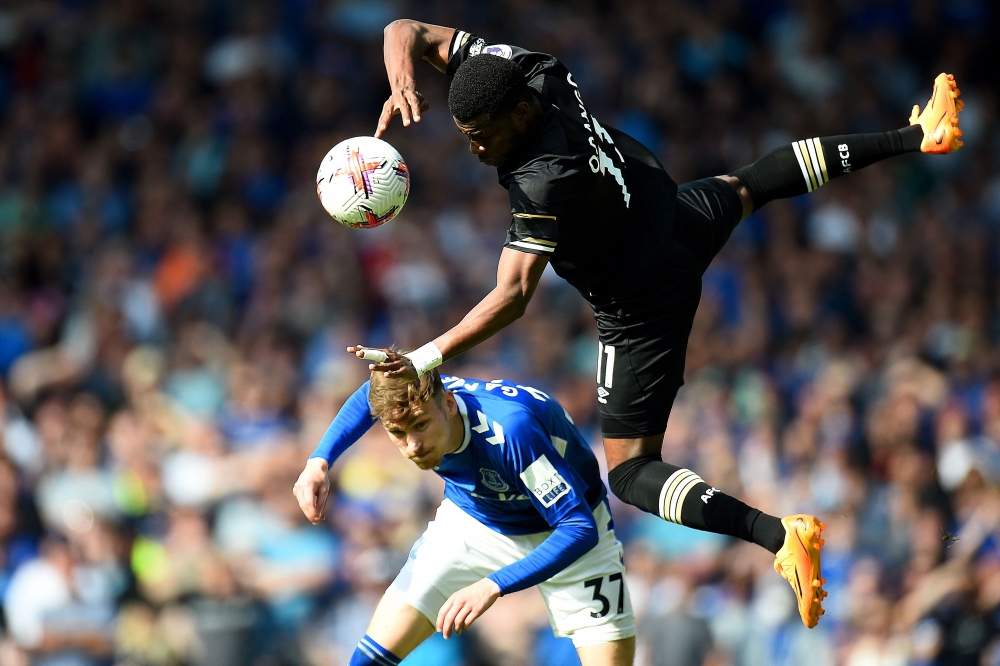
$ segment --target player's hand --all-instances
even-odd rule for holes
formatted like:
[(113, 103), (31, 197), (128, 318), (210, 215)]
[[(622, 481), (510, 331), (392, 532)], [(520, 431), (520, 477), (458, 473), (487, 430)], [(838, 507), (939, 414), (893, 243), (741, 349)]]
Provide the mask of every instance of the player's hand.
[(293, 487), (293, 493), (304, 515), (315, 525), (320, 521), (325, 519), (324, 513), (330, 490), (329, 467), (327, 461), (320, 458), (310, 458)]
[(453, 634), (458, 635), (469, 628), (475, 620), (483, 614), (500, 596), (500, 589), (494, 581), (489, 578), (485, 578), (452, 594), (439, 611), (436, 626), (437, 631), (441, 632), (444, 638), (448, 639)]
[(410, 359), (390, 349), (371, 348), (360, 345), (347, 347), (348, 352), (353, 354), (360, 358), (375, 362), (368, 365), (369, 370), (383, 372), (385, 377), (401, 379), (407, 382), (417, 380), (417, 373)]
[(393, 92), (384, 104), (375, 134), (376, 138), (380, 137), (388, 127), (391, 118), (397, 114), (401, 116), (404, 127), (408, 127), (413, 122), (419, 122), (421, 118), (421, 113), (428, 109), (429, 105), (424, 99), (421, 93), (412, 88), (406, 87)]

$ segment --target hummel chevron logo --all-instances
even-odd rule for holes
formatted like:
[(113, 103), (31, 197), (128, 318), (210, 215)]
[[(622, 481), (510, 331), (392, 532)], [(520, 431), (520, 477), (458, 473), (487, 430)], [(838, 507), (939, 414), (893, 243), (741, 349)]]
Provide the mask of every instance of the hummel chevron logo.
[(486, 441), (493, 445), (504, 443), (505, 441), (503, 430), (499, 423), (495, 421), (493, 423), (493, 427), (495, 434), (493, 436), (486, 438)]
[[(502, 426), (494, 420), (492, 425), (494, 434), (486, 439), (487, 442), (493, 445), (504, 443), (505, 439)], [(486, 432), (490, 429), (485, 414), (481, 411), (477, 410), (477, 416), (479, 420), (479, 424), (470, 428), (479, 434)]]

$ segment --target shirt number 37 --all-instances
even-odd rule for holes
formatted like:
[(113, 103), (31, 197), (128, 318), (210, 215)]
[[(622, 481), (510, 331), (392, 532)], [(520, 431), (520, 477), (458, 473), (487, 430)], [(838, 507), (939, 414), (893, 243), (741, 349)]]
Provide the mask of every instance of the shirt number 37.
[[(584, 582), (584, 588), (593, 588), (593, 600), (599, 602), (601, 606), (600, 611), (591, 611), (590, 615), (595, 618), (601, 618), (607, 616), (611, 607), (611, 603), (608, 597), (602, 594), (603, 577), (597, 577)], [(617, 602), (616, 613), (619, 614), (623, 613), (624, 607), (624, 582), (622, 572), (608, 575), (607, 580), (613, 596), (614, 592), (612, 583), (617, 582)]]

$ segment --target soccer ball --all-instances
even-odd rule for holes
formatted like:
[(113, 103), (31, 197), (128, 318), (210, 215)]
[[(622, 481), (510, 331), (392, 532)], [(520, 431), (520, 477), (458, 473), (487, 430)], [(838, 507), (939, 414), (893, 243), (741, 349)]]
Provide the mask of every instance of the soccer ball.
[(324, 208), (336, 221), (353, 228), (375, 228), (394, 218), (406, 202), (410, 187), (409, 171), (400, 154), (388, 143), (375, 137), (361, 136), (342, 141), (331, 149), (323, 159), (317, 174), (317, 193)]

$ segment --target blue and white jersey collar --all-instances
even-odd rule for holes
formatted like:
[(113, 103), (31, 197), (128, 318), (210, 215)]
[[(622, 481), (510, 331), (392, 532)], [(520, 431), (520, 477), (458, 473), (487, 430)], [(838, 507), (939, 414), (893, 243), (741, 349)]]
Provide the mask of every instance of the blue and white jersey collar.
[[(462, 417), (464, 432), (464, 438), (462, 443), (459, 448), (452, 452), (448, 453), (443, 457), (442, 462), (450, 456), (456, 455), (462, 453), (468, 446), (471, 440), (471, 432), (466, 405), (459, 395), (453, 393), (459, 412)], [(434, 468), (436, 471), (440, 465)]]
[(467, 408), (462, 398), (457, 393), (452, 393), (455, 399), (460, 413), (462, 417), (464, 430), (464, 438), (460, 447), (451, 454), (458, 454), (464, 451), (471, 441), (471, 431), (468, 416)]

